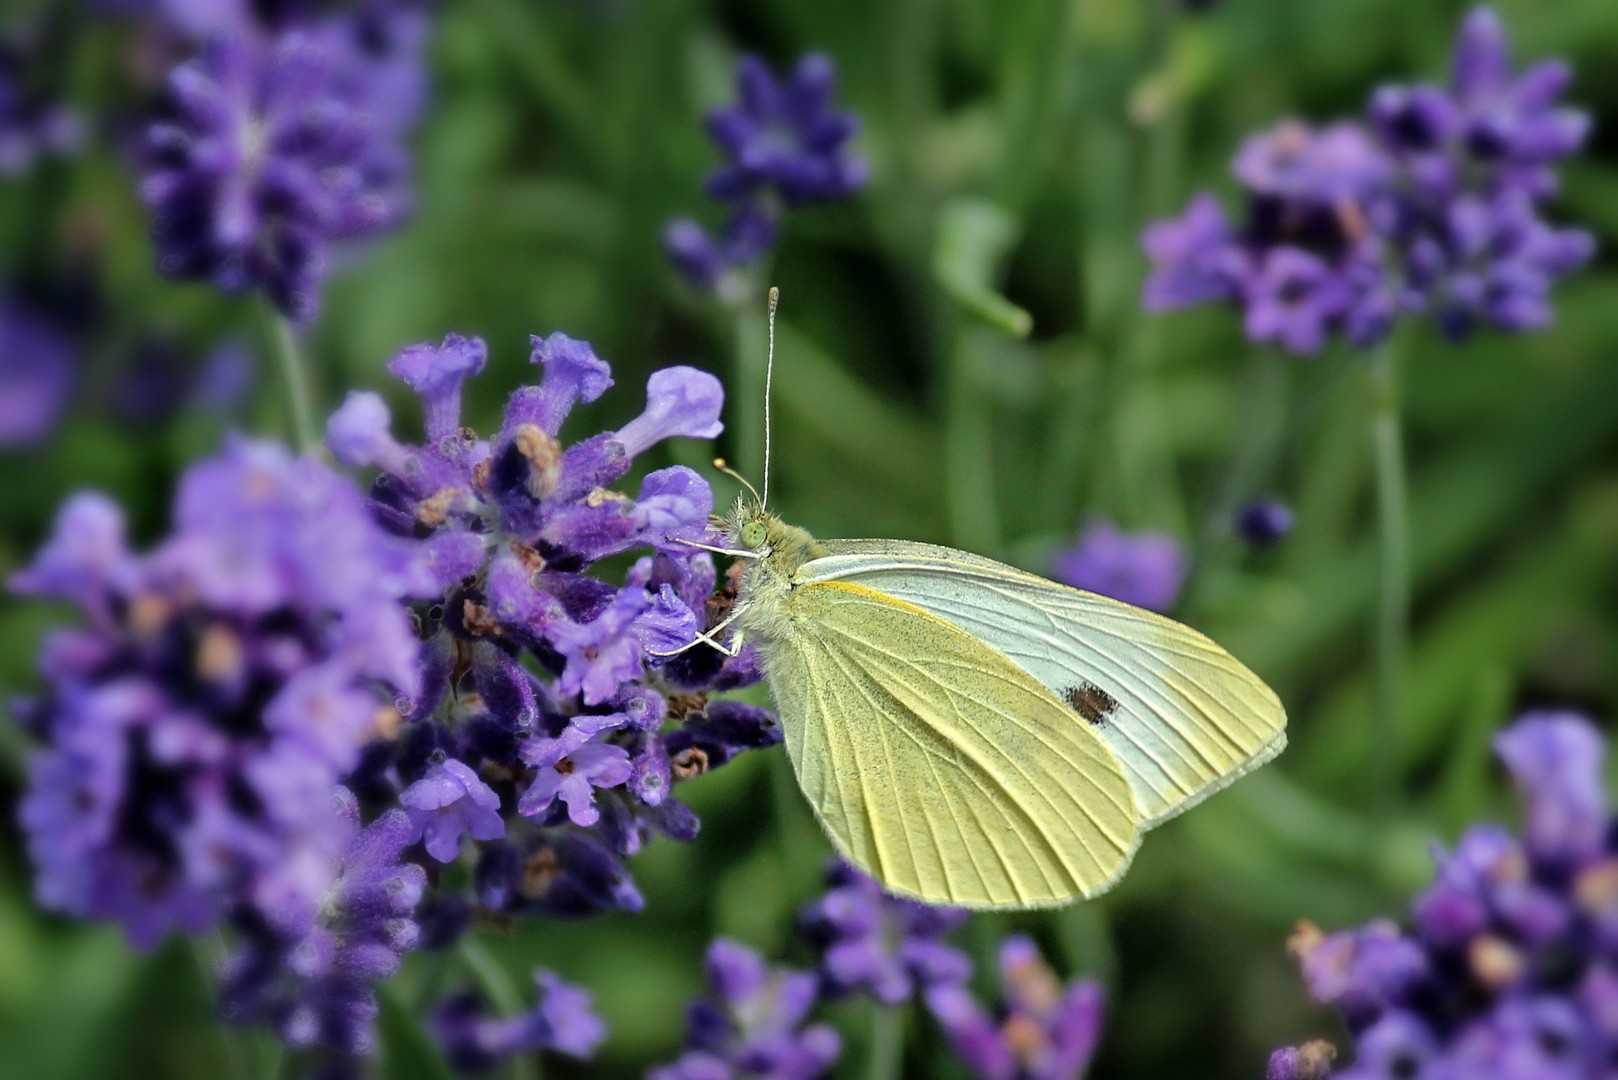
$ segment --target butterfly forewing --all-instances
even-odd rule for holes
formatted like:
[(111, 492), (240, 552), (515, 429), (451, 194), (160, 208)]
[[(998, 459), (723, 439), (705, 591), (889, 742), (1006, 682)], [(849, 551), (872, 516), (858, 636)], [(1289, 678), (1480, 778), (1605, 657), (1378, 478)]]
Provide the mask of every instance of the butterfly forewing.
[(1054, 904), (1103, 891), (1123, 872), (1138, 840), (1137, 815), (1127, 780), (1112, 750), (1021, 668), (959, 628), (925, 611), (856, 584), (800, 586), (786, 602), (797, 632), (768, 643), (765, 663), (799, 781), (838, 849), (890, 888), (931, 901), (982, 907), (1027, 907)]
[(1115, 751), (1133, 791), (1144, 829), (1173, 816), (1279, 753), (1285, 744), (1285, 713), (1276, 695), (1255, 675), (1201, 633), (1150, 612), (1057, 584), (979, 556), (933, 545), (889, 540), (838, 540), (822, 542), (832, 554), (806, 564), (801, 575), (804, 582), (857, 584), (929, 612), (998, 650), (1065, 704), (1068, 724), (1097, 732)]

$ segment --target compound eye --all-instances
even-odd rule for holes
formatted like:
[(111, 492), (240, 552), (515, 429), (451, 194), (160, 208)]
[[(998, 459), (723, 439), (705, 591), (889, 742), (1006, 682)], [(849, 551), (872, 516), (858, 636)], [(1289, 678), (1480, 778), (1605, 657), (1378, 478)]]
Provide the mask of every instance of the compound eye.
[(756, 549), (762, 546), (766, 537), (766, 528), (762, 523), (755, 521), (743, 525), (740, 532), (741, 541), (748, 549)]

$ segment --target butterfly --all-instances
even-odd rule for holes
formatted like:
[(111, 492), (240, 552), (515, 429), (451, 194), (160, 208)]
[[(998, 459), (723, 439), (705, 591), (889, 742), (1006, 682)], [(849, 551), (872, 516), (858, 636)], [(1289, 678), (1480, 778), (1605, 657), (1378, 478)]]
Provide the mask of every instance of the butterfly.
[[(746, 561), (732, 614), (697, 639), (734, 656), (748, 642), (757, 650), (781, 719), (786, 747), (800, 787), (838, 852), (893, 892), (931, 902), (986, 909), (1044, 908), (1098, 895), (1118, 882), (1145, 833), (1276, 756), (1286, 746), (1286, 714), (1274, 691), (1205, 635), (1160, 615), (1062, 585), (969, 552), (903, 540), (819, 540), (767, 510), (768, 425), (766, 420), (766, 495), (740, 500), (724, 525), (727, 545), (708, 548)], [(738, 629), (723, 643), (714, 635), (732, 623)], [(771, 289), (772, 344), (776, 293)]]

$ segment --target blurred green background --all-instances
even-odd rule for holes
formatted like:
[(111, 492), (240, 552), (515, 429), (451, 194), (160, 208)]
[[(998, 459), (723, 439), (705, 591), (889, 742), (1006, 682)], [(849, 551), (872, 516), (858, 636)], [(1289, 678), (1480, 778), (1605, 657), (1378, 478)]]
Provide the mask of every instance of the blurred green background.
[[(1233, 0), (1193, 14), (1166, 0), (713, 0), (454, 0), (437, 14), (433, 105), (419, 136), (419, 208), (404, 229), (354, 255), (334, 278), (306, 347), (325, 406), (354, 386), (384, 390), (410, 432), (417, 412), (381, 367), (402, 345), (460, 330), (490, 342), (491, 368), (469, 388), (471, 423), (488, 433), (508, 392), (529, 377), (527, 335), (560, 330), (589, 340), (613, 365), (619, 388), (570, 423), (574, 437), (619, 424), (639, 409), (647, 372), (689, 362), (732, 380), (738, 343), (756, 330), (680, 283), (659, 250), (662, 224), (679, 213), (716, 223), (699, 185), (717, 155), (701, 133), (701, 111), (731, 97), (732, 60), (745, 48), (783, 68), (811, 49), (838, 62), (840, 105), (858, 112), (872, 183), (851, 202), (791, 213), (769, 277), (782, 288), (773, 496), (784, 515), (822, 535), (890, 535), (951, 543), (1036, 568), (1093, 513), (1174, 532), (1198, 551), (1196, 575), (1175, 613), (1218, 639), (1277, 688), (1292, 715), (1291, 748), (1278, 762), (1149, 837), (1124, 883), (1102, 900), (1048, 915), (976, 918), (960, 938), (985, 963), (1008, 928), (1031, 930), (1064, 974), (1097, 974), (1110, 990), (1109, 1022), (1093, 1077), (1258, 1077), (1271, 1047), (1337, 1031), (1306, 997), (1282, 946), (1300, 916), (1332, 928), (1402, 908), (1431, 870), (1425, 846), (1480, 816), (1515, 817), (1487, 740), (1525, 704), (1573, 704), (1605, 723), (1618, 699), (1618, 87), (1618, 6), (1607, 0), (1509, 0), (1498, 5), (1520, 59), (1563, 55), (1578, 73), (1570, 99), (1595, 115), (1591, 147), (1571, 164), (1553, 213), (1598, 235), (1598, 261), (1561, 287), (1553, 330), (1453, 347), (1422, 327), (1400, 338), (1409, 449), (1415, 610), (1398, 811), (1372, 811), (1371, 636), (1377, 570), (1364, 361), (1345, 349), (1295, 361), (1249, 347), (1229, 311), (1142, 316), (1140, 229), (1207, 185), (1229, 198), (1226, 165), (1243, 135), (1283, 117), (1356, 116), (1378, 82), (1441, 78), (1463, 5), (1435, 0)], [(0, 572), (26, 558), (66, 492), (98, 486), (129, 506), (140, 538), (160, 532), (176, 473), (231, 425), (278, 434), (282, 420), (252, 302), (158, 279), (124, 148), (147, 102), (128, 25), (6, 0), (4, 17), (53, 16), (51, 76), (92, 121), (88, 151), (0, 184), (0, 272), (13, 281), (89, 274), (99, 295), (77, 405), (45, 448), (0, 457)], [(576, 924), (535, 924), (487, 943), (516, 974), (541, 964), (591, 988), (612, 1034), (594, 1067), (546, 1063), (550, 1075), (632, 1076), (677, 1052), (685, 998), (700, 990), (702, 949), (721, 933), (801, 965), (793, 913), (816, 893), (824, 847), (776, 752), (755, 754), (681, 789), (705, 824), (691, 845), (658, 841), (632, 862), (647, 911)], [(0, 1077), (222, 1077), (232, 1072), (193, 949), (181, 941), (138, 956), (111, 930), (46, 917), (30, 906), (27, 864), (9, 811), (0, 825)], [(109, 405), (134, 340), (155, 330), (200, 351), (235, 337), (261, 360), (240, 416), (185, 410), (157, 425), (121, 421)], [(388, 1076), (443, 1075), (402, 1014), (433, 962), (417, 955), (396, 982), (384, 1020)], [(6, 599), (0, 609), (0, 693), (26, 692), (39, 633), (60, 613)], [(1246, 494), (1278, 494), (1297, 509), (1298, 529), (1277, 551), (1254, 554), (1228, 535), (1227, 512)], [(907, 1018), (907, 1075), (958, 1076), (930, 1019)], [(25, 747), (15, 729), (0, 724), (0, 805), (15, 803)], [(867, 1014), (843, 1005), (844, 1076), (862, 1075)], [(1033, 317), (1021, 341), (973, 316), (1012, 305)], [(709, 448), (688, 442), (669, 451), (702, 468)], [(726, 416), (738, 421), (758, 400), (732, 400)]]

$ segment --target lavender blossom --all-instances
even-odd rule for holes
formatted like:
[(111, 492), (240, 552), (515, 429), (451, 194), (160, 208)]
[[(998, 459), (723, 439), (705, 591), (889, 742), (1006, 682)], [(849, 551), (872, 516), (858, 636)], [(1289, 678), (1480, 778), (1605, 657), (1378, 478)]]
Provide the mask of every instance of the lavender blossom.
[(789, 79), (779, 82), (760, 58), (746, 55), (737, 65), (738, 101), (733, 105), (712, 109), (705, 118), (708, 134), (727, 160), (706, 178), (708, 196), (730, 209), (717, 237), (691, 219), (677, 219), (666, 228), (664, 247), (677, 269), (695, 286), (736, 301), (749, 294), (748, 270), (774, 246), (783, 209), (847, 198), (864, 186), (868, 173), (865, 160), (847, 151), (846, 144), (859, 129), (855, 116), (832, 109), (835, 71), (829, 58), (814, 53), (801, 59)]
[(960, 1059), (983, 1080), (1076, 1080), (1085, 1072), (1099, 1039), (1105, 1004), (1101, 988), (1092, 981), (1075, 981), (1063, 989), (1029, 938), (1014, 935), (1003, 942), (1000, 954), (1000, 975), (1003, 999), (998, 1019), (984, 1010), (960, 981), (937, 983), (926, 992), (926, 1001)]
[(826, 1072), (840, 1054), (840, 1042), (834, 1029), (824, 1025), (802, 1026), (817, 997), (817, 976), (784, 968), (768, 969), (758, 954), (734, 942), (718, 940), (709, 948), (706, 959), (707, 975), (713, 997), (692, 1002), (687, 1013), (687, 1052), (672, 1064), (653, 1068), (647, 1080), (813, 1080)]
[(27, 711), (41, 745), (30, 760), (31, 785), (20, 810), (42, 904), (82, 916), (119, 921), (136, 945), (151, 946), (172, 928), (200, 933), (229, 912), (248, 910), (281, 932), (307, 927), (330, 883), (330, 865), (347, 841), (330, 795), (394, 711), (379, 689), (410, 695), (418, 689), (417, 645), (400, 601), (423, 585), (405, 546), (375, 528), (353, 486), (314, 460), (294, 460), (276, 445), (236, 440), (220, 456), (194, 464), (181, 483), (171, 535), (146, 556), (126, 550), (118, 508), (97, 495), (78, 495), (63, 507), (53, 538), (9, 584), (20, 593), (69, 601), (81, 607), (87, 626), (53, 632), (40, 657), (48, 692)]
[(1450, 338), (1463, 339), (1481, 324), (1514, 333), (1541, 328), (1553, 318), (1548, 295), (1555, 280), (1586, 263), (1594, 250), (1589, 233), (1550, 226), (1541, 217), (1541, 202), (1556, 191), (1555, 163), (1581, 148), (1589, 124), (1584, 114), (1556, 106), (1570, 78), (1566, 65), (1552, 60), (1512, 76), (1502, 26), (1489, 8), (1478, 8), (1465, 20), (1457, 42), (1450, 85), (1386, 86), (1373, 95), (1366, 125), (1345, 121), (1317, 130), (1291, 120), (1246, 142), (1231, 165), (1247, 204), (1242, 222), (1230, 226), (1212, 195), (1198, 194), (1180, 219), (1153, 224), (1142, 239), (1154, 267), (1143, 288), (1142, 305), (1152, 311), (1212, 302), (1233, 303), (1244, 309), (1247, 336), (1307, 356), (1338, 335), (1363, 348), (1383, 340), (1401, 316), (1427, 311)]
[(1124, 533), (1106, 520), (1095, 521), (1084, 529), (1076, 545), (1058, 552), (1052, 561), (1053, 576), (1071, 586), (1156, 611), (1168, 611), (1176, 599), (1188, 573), (1188, 561), (1179, 544), (1169, 534), (1158, 532)]
[(532, 1011), (513, 1017), (491, 1017), (482, 998), (476, 991), (463, 991), (441, 1002), (427, 1019), (429, 1030), (451, 1064), (464, 1073), (484, 1073), (514, 1056), (549, 1050), (587, 1061), (606, 1036), (606, 1027), (593, 1011), (589, 992), (565, 983), (547, 971), (536, 971), (533, 978), (539, 991), (539, 1000)]
[(396, 225), (408, 212), (410, 160), (402, 142), (420, 107), (419, 73), (423, 37), (419, 13), (400, 11), (291, 22), (286, 29), (260, 33), (246, 27), (209, 35), (200, 56), (175, 69), (168, 80), (170, 116), (150, 129), (148, 168), (140, 190), (150, 211), (160, 270), (172, 278), (208, 280), (228, 293), (262, 289), (280, 311), (299, 322), (314, 317), (333, 242), (375, 234)]
[(1290, 534), (1294, 524), (1294, 515), (1290, 508), (1278, 500), (1270, 499), (1251, 503), (1241, 509), (1236, 518), (1237, 532), (1254, 547), (1271, 547), (1283, 540)]
[[(699, 672), (658, 655), (686, 645), (711, 622), (708, 600), (716, 580), (710, 556), (678, 542), (708, 540), (714, 495), (700, 475), (684, 467), (652, 470), (633, 495), (614, 489), (639, 457), (667, 438), (711, 438), (719, 433), (722, 391), (716, 378), (687, 367), (664, 368), (648, 378), (646, 411), (618, 429), (565, 446), (560, 432), (574, 405), (594, 401), (613, 385), (609, 367), (583, 342), (558, 334), (533, 340), (532, 361), (543, 370), (539, 383), (512, 394), (499, 434), (486, 441), (460, 423), (461, 385), (482, 371), (488, 358), (482, 341), (451, 335), (442, 344), (409, 346), (387, 366), (422, 399), (426, 438), (420, 447), (399, 442), (380, 396), (355, 392), (328, 421), (328, 444), (344, 464), (381, 469), (372, 486), (371, 512), (385, 527), (416, 542), (420, 566), (440, 599), (425, 612), (422, 690), (400, 706), (405, 725), (391, 756), (374, 764), (376, 801), (388, 800), (392, 774), (435, 862), (453, 862), (466, 850), (465, 835), (478, 842), (469, 902), (493, 915), (575, 917), (642, 905), (624, 864), (653, 834), (688, 840), (699, 828), (695, 816), (670, 794), (675, 783), (722, 764), (738, 751), (779, 742), (779, 728), (766, 711), (697, 696), (759, 678), (752, 654), (716, 660)], [(638, 548), (649, 551), (618, 585), (593, 575), (592, 563)], [(683, 702), (673, 730), (663, 731), (675, 695)]]
[(837, 858), (826, 867), (827, 893), (800, 912), (800, 928), (821, 955), (820, 972), (824, 992), (834, 997), (864, 991), (886, 1006), (902, 1005), (918, 992), (942, 983), (963, 983), (971, 976), (971, 963), (964, 954), (943, 943), (944, 936), (961, 926), (970, 914), (965, 910), (934, 906), (887, 894), (878, 883)]
[(76, 376), (77, 363), (70, 342), (48, 321), (12, 298), (0, 298), (0, 449), (26, 448), (38, 445), (50, 435), (67, 404)]
[[(1618, 1029), (1611, 1021), (1618, 1001), (1618, 852), (1602, 786), (1603, 739), (1586, 719), (1571, 713), (1539, 712), (1527, 714), (1495, 740), (1497, 752), (1525, 796), (1528, 826), (1523, 839), (1495, 826), (1474, 826), (1449, 853), (1438, 851), (1438, 877), (1412, 904), (1413, 931), (1406, 933), (1387, 920), (1330, 935), (1304, 923), (1289, 945), (1299, 960), (1312, 997), (1339, 1009), (1354, 1042), (1353, 1062), (1337, 1076), (1362, 1080), (1395, 1076), (1438, 1078), (1601, 1075), (1618, 1047)], [(1275, 1052), (1267, 1074), (1273, 1080), (1317, 1080), (1330, 1074), (1331, 1050), (1318, 1043)]]

